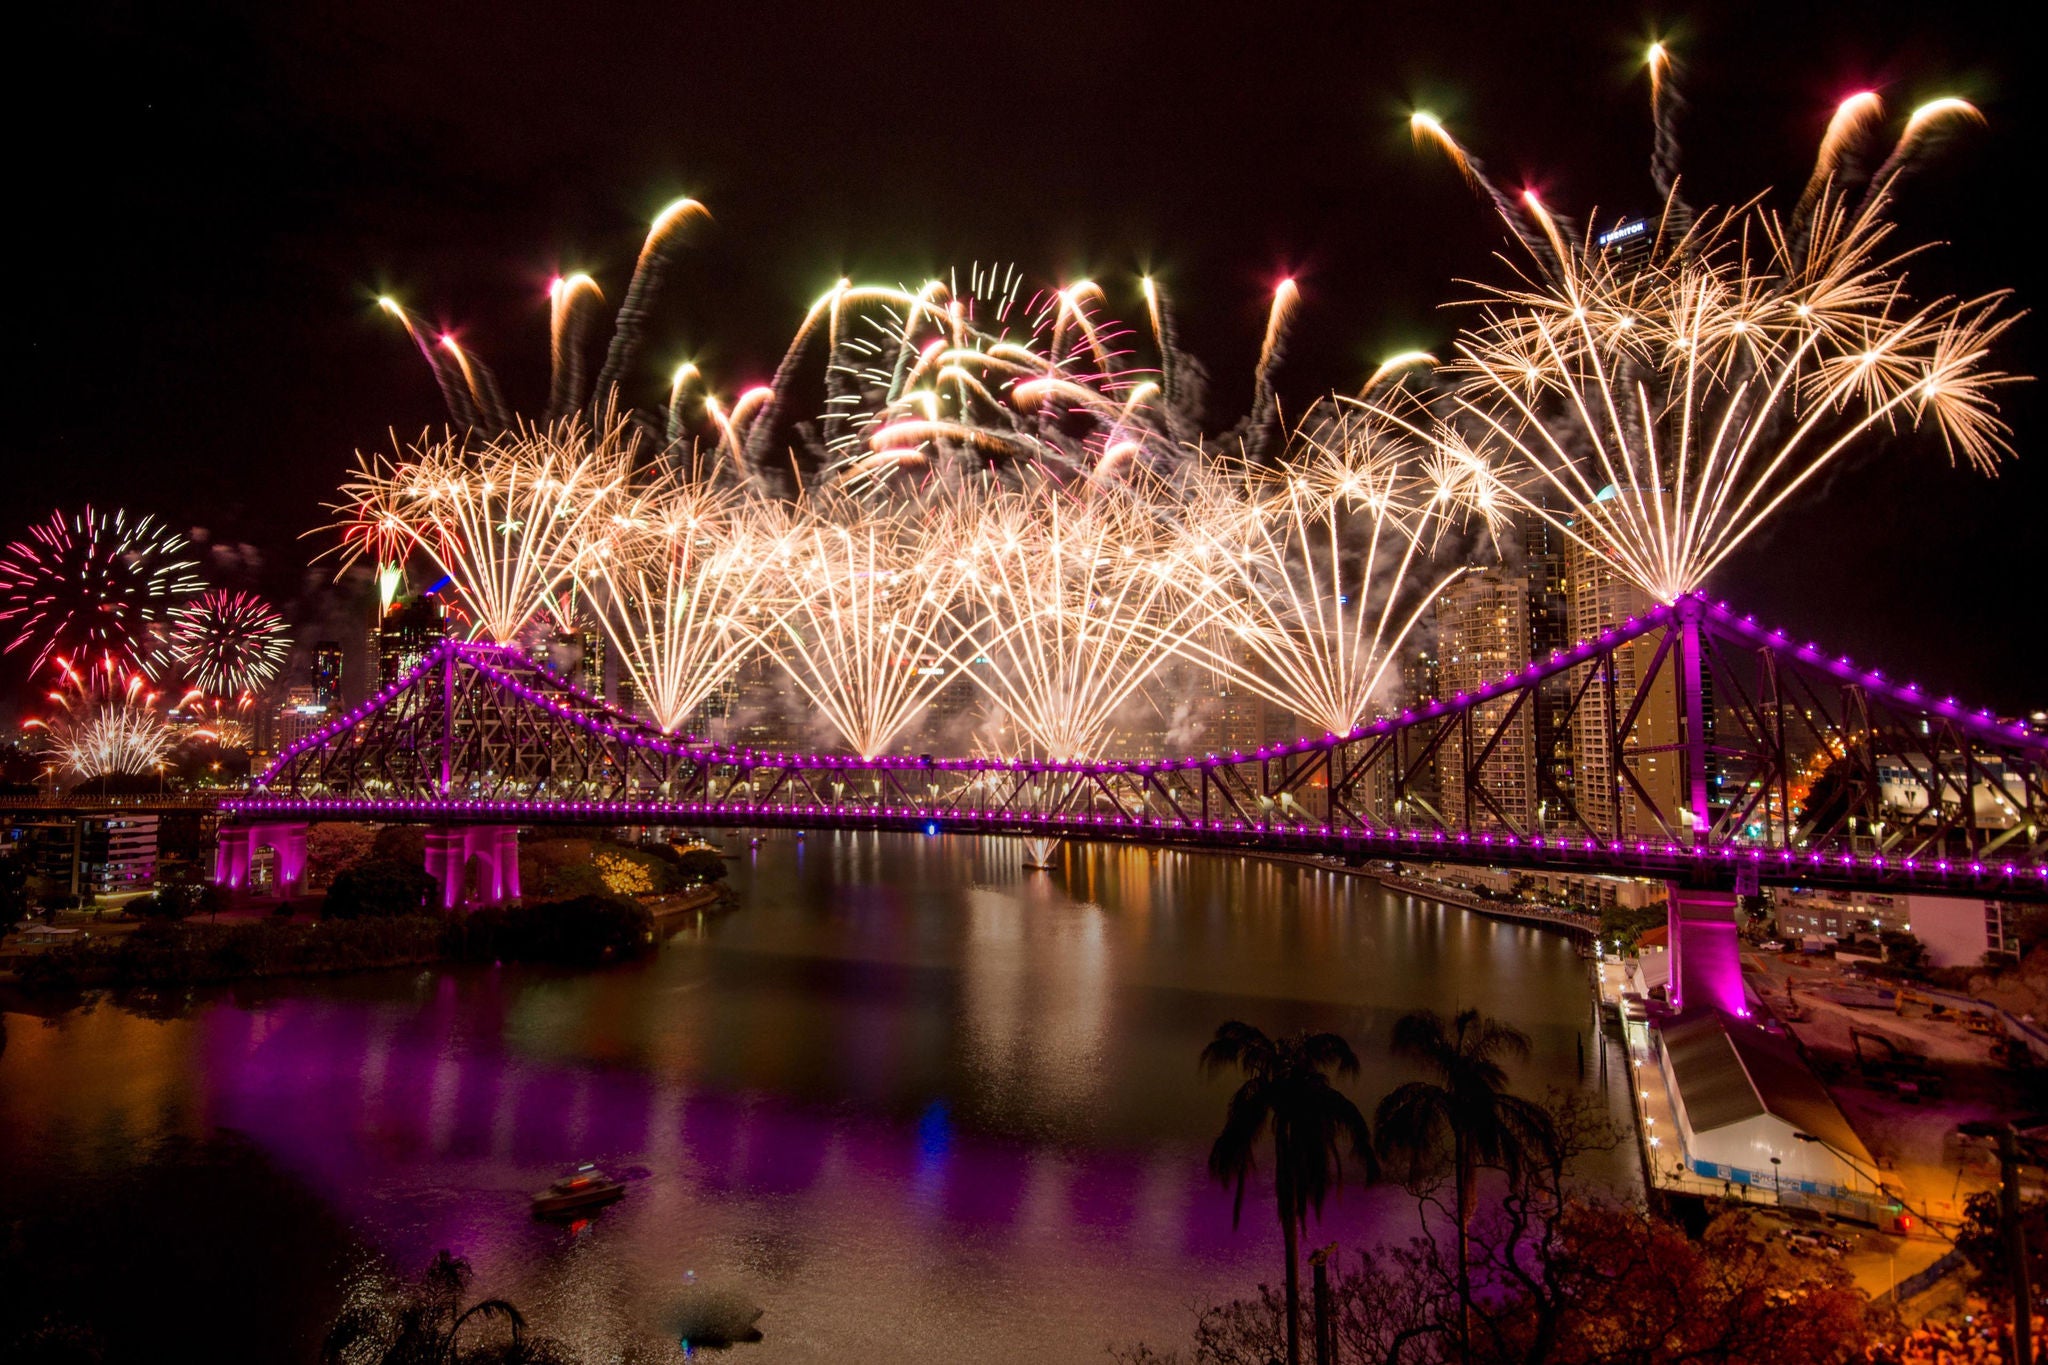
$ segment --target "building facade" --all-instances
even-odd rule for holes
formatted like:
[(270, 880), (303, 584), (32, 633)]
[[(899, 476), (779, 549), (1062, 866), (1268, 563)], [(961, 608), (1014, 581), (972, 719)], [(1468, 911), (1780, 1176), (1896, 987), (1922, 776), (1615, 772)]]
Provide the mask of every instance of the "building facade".
[[(1529, 830), (1536, 813), (1536, 717), (1533, 709), (1512, 695), (1473, 706), (1469, 729), (1461, 725), (1443, 744), (1439, 772), (1445, 818), (1466, 828)], [(1444, 698), (1470, 694), (1527, 661), (1531, 633), (1529, 584), (1520, 577), (1494, 568), (1460, 576), (1443, 591), (1435, 605), (1439, 684)]]

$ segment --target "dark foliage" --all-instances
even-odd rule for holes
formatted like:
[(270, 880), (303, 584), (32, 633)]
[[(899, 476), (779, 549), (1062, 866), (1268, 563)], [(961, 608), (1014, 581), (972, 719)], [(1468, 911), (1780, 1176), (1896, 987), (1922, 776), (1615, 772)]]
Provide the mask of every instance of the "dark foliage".
[(656, 947), (652, 916), (643, 907), (629, 900), (603, 895), (587, 895), (568, 900), (478, 910), (448, 918), (447, 942), (449, 955), (460, 960), (540, 962), (574, 966), (591, 966), (650, 955)]
[(673, 853), (677, 870), (685, 882), (710, 882), (726, 878), (728, 870), (724, 858), (714, 849), (689, 849)]
[[(1963, 1225), (1955, 1237), (1955, 1247), (1980, 1274), (1979, 1290), (2002, 1303), (2011, 1303), (2010, 1258), (2003, 1230), (1999, 1191), (1989, 1190), (1973, 1194), (1965, 1201)], [(2048, 1199), (2036, 1198), (2021, 1204), (2020, 1217), (2025, 1239), (2029, 1279), (2037, 1291), (2048, 1282)]]
[(322, 913), (325, 918), (340, 920), (418, 915), (427, 907), (437, 886), (419, 862), (408, 862), (393, 858), (374, 857), (338, 872), (328, 891)]
[(467, 1261), (442, 1250), (420, 1275), (407, 1283), (366, 1287), (342, 1310), (322, 1343), (320, 1358), (324, 1365), (358, 1362), (387, 1365), (553, 1365), (568, 1359), (552, 1341), (527, 1335), (525, 1315), (508, 1300), (489, 1298), (462, 1306), (473, 1273)]
[(136, 987), (222, 983), (247, 978), (377, 969), (445, 961), (490, 962), (512, 961), (586, 967), (642, 958), (658, 950), (652, 916), (636, 902), (609, 896), (586, 896), (569, 900), (446, 914), (427, 911), (331, 917), (313, 925), (276, 917), (257, 922), (215, 924), (155, 918), (126, 936), (102, 936), (25, 957), (20, 968), (21, 985), (30, 990), (61, 991), (102, 984)]
[(1274, 1039), (1255, 1027), (1235, 1020), (1223, 1024), (1200, 1056), (1206, 1073), (1233, 1068), (1245, 1077), (1229, 1102), (1224, 1129), (1214, 1142), (1208, 1161), (1211, 1176), (1234, 1189), (1233, 1224), (1241, 1216), (1245, 1187), (1260, 1145), (1270, 1133), (1273, 1154), (1277, 1213), (1283, 1235), (1285, 1303), (1289, 1312), (1285, 1346), (1289, 1365), (1297, 1365), (1301, 1358), (1298, 1324), (1300, 1303), (1298, 1241), (1311, 1213), (1319, 1217), (1329, 1191), (1341, 1183), (1347, 1154), (1368, 1180), (1377, 1174), (1367, 1121), (1354, 1103), (1330, 1084), (1330, 1075), (1356, 1076), (1360, 1063), (1347, 1042), (1336, 1034), (1304, 1031)]
[(374, 836), (368, 859), (402, 862), (418, 868), (424, 865), (426, 831), (422, 826), (395, 824), (380, 827)]
[(28, 867), (25, 857), (18, 853), (0, 858), (0, 926), (11, 925), (27, 917), (29, 910), (29, 898), (27, 892)]
[(1662, 904), (1638, 909), (1616, 906), (1603, 908), (1600, 912), (1599, 938), (1608, 943), (1618, 943), (1623, 950), (1633, 949), (1643, 932), (1665, 925), (1667, 918), (1666, 908)]
[(135, 918), (156, 921), (178, 922), (196, 915), (212, 915), (225, 907), (225, 898), (217, 887), (209, 883), (183, 883), (163, 886), (152, 893), (129, 902), (125, 907), (126, 913)]

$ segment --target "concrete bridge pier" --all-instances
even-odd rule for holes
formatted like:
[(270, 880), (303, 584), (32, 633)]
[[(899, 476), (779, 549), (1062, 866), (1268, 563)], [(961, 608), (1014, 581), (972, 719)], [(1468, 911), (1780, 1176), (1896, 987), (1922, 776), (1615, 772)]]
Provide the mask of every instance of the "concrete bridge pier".
[(1687, 887), (1668, 883), (1667, 922), (1671, 963), (1669, 990), (1674, 1008), (1684, 1010), (1709, 1005), (1739, 1018), (1750, 1014), (1741, 970), (1739, 930), (1737, 920), (1739, 898), (1734, 892)]
[(218, 831), (213, 882), (231, 891), (240, 891), (248, 886), (256, 853), (261, 847), (269, 846), (275, 854), (278, 894), (288, 898), (302, 888), (306, 863), (306, 841), (308, 826), (307, 822), (284, 822), (241, 826), (224, 826)]
[(499, 904), (521, 898), (518, 858), (518, 828), (510, 825), (471, 825), (430, 828), (425, 835), (425, 869), (438, 885), (440, 906), (445, 910)]

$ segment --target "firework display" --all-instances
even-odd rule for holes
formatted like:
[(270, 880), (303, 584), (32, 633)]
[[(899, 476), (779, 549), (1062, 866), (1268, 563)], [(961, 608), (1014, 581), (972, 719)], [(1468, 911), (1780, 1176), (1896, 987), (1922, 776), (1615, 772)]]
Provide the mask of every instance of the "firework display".
[[(635, 356), (663, 268), (686, 223), (709, 215), (696, 201), (680, 200), (657, 216), (646, 238), (596, 382), (587, 382), (582, 355), (593, 318), (605, 303), (602, 288), (586, 273), (558, 277), (549, 288), (551, 385), (542, 425), (581, 413), (595, 424), (618, 413), (653, 455), (688, 462), (704, 447), (735, 477), (786, 493), (829, 483), (863, 495), (969, 485), (980, 480), (1177, 478), (1198, 464), (1200, 369), (1176, 350), (1171, 307), (1155, 279), (1141, 280), (1153, 362), (1138, 359), (1135, 331), (1106, 314), (1104, 289), (1086, 280), (1057, 287), (1030, 287), (1014, 267), (981, 266), (915, 287), (839, 282), (807, 310), (770, 382), (721, 399), (694, 363), (677, 367), (660, 413), (631, 411), (619, 387)], [(384, 296), (378, 304), (401, 323), (434, 374), (456, 429), (487, 439), (528, 427), (507, 408), (491, 368), (447, 332), (434, 333), (398, 301)], [(1252, 411), (1217, 437), (1225, 447), (1267, 456), (1282, 434), (1273, 382), (1299, 292), (1290, 279), (1276, 286), (1252, 383)], [(801, 421), (796, 383), (821, 359), (825, 375), (815, 420)]]
[(1502, 493), (1608, 561), (1624, 576), (1665, 603), (1695, 589), (1803, 487), (1873, 432), (1930, 427), (1956, 457), (1990, 473), (2008, 448), (1992, 395), (2009, 377), (1985, 365), (1991, 346), (2013, 321), (2004, 295), (1913, 302), (1888, 215), (1900, 180), (1943, 127), (1980, 117), (1965, 101), (1944, 98), (1909, 117), (1894, 149), (1866, 183), (1853, 173), (1882, 118), (1880, 101), (1867, 91), (1844, 101), (1830, 124), (1808, 184), (1789, 217), (1754, 202), (1736, 210), (1693, 210), (1673, 187), (1677, 145), (1669, 126), (1663, 49), (1651, 53), (1661, 211), (1652, 218), (1576, 230), (1530, 192), (1511, 199), (1433, 117), (1415, 115), (1416, 136), (1441, 147), (1493, 204), (1529, 251), (1521, 282), (1484, 291), (1479, 320), (1461, 332), (1452, 365), (1458, 426), (1494, 450), (1505, 474)]
[[(1416, 138), (1444, 150), (1528, 249), (1520, 281), (1486, 291), (1448, 360), (1408, 351), (1381, 364), (1354, 397), (1329, 397), (1282, 429), (1273, 384), (1299, 293), (1289, 280), (1274, 290), (1245, 418), (1221, 432), (1201, 430), (1199, 368), (1176, 350), (1170, 305), (1154, 280), (1141, 281), (1147, 328), (1118, 324), (1094, 281), (1034, 290), (1011, 268), (980, 267), (914, 288), (839, 283), (808, 309), (771, 381), (723, 401), (694, 364), (678, 368), (658, 416), (614, 407), (666, 250), (699, 206), (672, 207), (651, 230), (594, 392), (577, 357), (603, 293), (586, 275), (559, 280), (551, 293), (552, 424), (523, 424), (505, 415), (487, 368), (395, 307), (448, 390), (461, 434), (365, 465), (347, 491), (344, 533), (358, 552), (421, 549), (452, 580), (480, 635), (508, 641), (542, 614), (567, 623), (572, 585), (582, 582), (645, 708), (670, 732), (753, 658), (769, 660), (854, 752), (882, 754), (963, 677), (983, 700), (981, 745), (1054, 759), (1098, 758), (1163, 667), (1177, 660), (1292, 713), (1305, 728), (1344, 734), (1384, 708), (1392, 669), (1430, 605), (1467, 566), (1498, 553), (1491, 534), (1510, 516), (1541, 519), (1665, 603), (1689, 593), (1824, 467), (1875, 431), (1931, 426), (1957, 458), (1990, 470), (2005, 450), (1986, 353), (2008, 324), (2002, 297), (1910, 303), (1887, 215), (1900, 179), (1939, 132), (1977, 117), (1961, 100), (1923, 106), (1868, 181), (1855, 178), (1882, 114), (1874, 94), (1844, 103), (1794, 210), (1695, 210), (1680, 198), (1668, 58), (1652, 57), (1657, 217), (1582, 232), (1530, 195), (1508, 196), (1438, 120), (1416, 114)], [(824, 390), (803, 422), (797, 385), (823, 360)]]
[(796, 530), (774, 546), (778, 604), (774, 627), (766, 642), (777, 662), (853, 752), (865, 756), (880, 755), (973, 660), (979, 621), (959, 600), (960, 509), (941, 505), (854, 515), (854, 508), (833, 505), (829, 497), (806, 502)]
[[(1443, 433), (1425, 442), (1380, 419), (1361, 402), (1342, 399), (1317, 412), (1301, 434), (1292, 459), (1278, 470), (1242, 463), (1230, 484), (1198, 503), (1181, 524), (1205, 573), (1221, 580), (1220, 630), (1196, 636), (1181, 647), (1232, 682), (1277, 704), (1325, 733), (1345, 733), (1372, 716), (1400, 650), (1433, 600), (1465, 567), (1439, 560), (1444, 537), (1473, 523), (1490, 525), (1503, 511), (1498, 479), (1477, 453)], [(1418, 409), (1409, 426), (1428, 420)]]
[[(547, 632), (601, 631), (634, 704), (668, 734), (697, 725), (712, 695), (744, 678), (779, 680), (855, 754), (873, 757), (905, 744), (941, 702), (987, 750), (1065, 760), (1103, 757), (1172, 666), (1281, 708), (1309, 731), (1346, 734), (1386, 708), (1391, 678), (1430, 606), (1472, 564), (1498, 557), (1504, 520), (1542, 520), (1666, 604), (1692, 592), (1823, 470), (1875, 433), (1929, 427), (1957, 460), (1990, 472), (2007, 451), (1988, 352), (2011, 321), (2003, 295), (1912, 302), (1889, 214), (1901, 181), (1938, 137), (1979, 117), (1966, 102), (1941, 99), (1912, 113), (1887, 157), (1869, 156), (1884, 110), (1869, 92), (1843, 102), (1793, 208), (1694, 209), (1680, 197), (1668, 56), (1651, 59), (1658, 214), (1579, 228), (1530, 194), (1509, 195), (1439, 120), (1415, 114), (1416, 139), (1445, 153), (1527, 250), (1518, 280), (1483, 291), (1445, 360), (1417, 350), (1391, 357), (1351, 396), (1328, 396), (1284, 426), (1274, 386), (1300, 293), (1290, 279), (1273, 289), (1243, 418), (1204, 427), (1202, 368), (1178, 349), (1173, 311), (1157, 280), (1139, 280), (1144, 322), (1119, 323), (1095, 281), (1034, 288), (1014, 268), (981, 266), (912, 288), (839, 282), (805, 312), (771, 380), (726, 399), (693, 363), (677, 368), (659, 409), (637, 412), (622, 400), (668, 259), (707, 211), (689, 199), (668, 206), (649, 228), (594, 379), (585, 358), (606, 294), (587, 274), (558, 277), (549, 294), (550, 387), (541, 417), (520, 417), (481, 357), (387, 298), (447, 398), (452, 428), (358, 461), (335, 506), (343, 562), (374, 561), (388, 606), (409, 561), (429, 566), (472, 638), (531, 645)], [(37, 660), (102, 656), (137, 677), (170, 660), (203, 692), (247, 696), (277, 678), (289, 647), (279, 615), (248, 593), (201, 590), (184, 542), (149, 518), (91, 510), (52, 517), (0, 554), (0, 618)]]
[(573, 556), (596, 587), (597, 612), (639, 697), (663, 732), (674, 732), (753, 650), (763, 625), (760, 591), (771, 562), (773, 534), (761, 524), (772, 508), (748, 508), (734, 492), (703, 481), (657, 478), (651, 486), (632, 494), (618, 492), (616, 507), (602, 514), (601, 540)]
[(124, 665), (121, 659), (108, 653), (97, 662), (75, 665), (62, 657), (53, 660), (62, 684), (48, 695), (57, 708), (51, 719), (27, 721), (28, 727), (46, 732), (51, 753), (65, 770), (82, 779), (151, 772), (167, 757), (174, 736), (158, 704), (160, 699), (143, 674)]
[(247, 592), (210, 589), (188, 604), (173, 610), (169, 652), (193, 686), (213, 696), (234, 697), (257, 691), (277, 677), (289, 655), (291, 641), (283, 620), (267, 602)]
[(149, 673), (164, 660), (171, 611), (202, 588), (189, 542), (151, 516), (88, 506), (76, 513), (54, 512), (0, 552), (0, 628), (7, 631), (5, 652), (29, 651), (32, 671), (40, 671), (56, 657), (85, 658), (111, 655), (125, 667)]
[(573, 589), (578, 571), (608, 536), (634, 453), (627, 424), (606, 415), (594, 424), (573, 416), (544, 425), (520, 424), (494, 438), (453, 435), (440, 440), (423, 439), (393, 456), (363, 456), (342, 494), (343, 565), (372, 553), (380, 564), (418, 550), (450, 579), (477, 635), (499, 642), (513, 642), (543, 619), (567, 631), (574, 623)]

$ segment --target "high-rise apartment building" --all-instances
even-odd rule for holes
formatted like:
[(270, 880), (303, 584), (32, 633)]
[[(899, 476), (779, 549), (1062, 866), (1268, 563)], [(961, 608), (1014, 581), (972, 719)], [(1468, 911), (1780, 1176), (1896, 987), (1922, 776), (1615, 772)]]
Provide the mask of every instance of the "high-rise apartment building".
[[(1451, 824), (1476, 829), (1529, 829), (1537, 808), (1535, 715), (1510, 694), (1472, 707), (1469, 726), (1461, 724), (1443, 743), (1439, 770), (1444, 816)], [(1468, 695), (1527, 661), (1530, 636), (1530, 588), (1523, 576), (1495, 568), (1463, 575), (1444, 590), (1435, 603), (1440, 694), (1446, 698)]]
[(296, 685), (287, 690), (272, 719), (271, 744), (274, 750), (281, 750), (310, 737), (326, 726), (335, 713), (319, 699), (318, 686)]
[[(1664, 638), (1660, 629), (1617, 649), (1611, 690), (1604, 676), (1596, 676), (1584, 692), (1573, 720), (1574, 799), (1581, 818), (1602, 836), (1661, 838), (1681, 833), (1684, 780), (1683, 725), (1675, 655), (1667, 658), (1637, 706), (1639, 692)], [(1572, 639), (1590, 639), (1647, 611), (1655, 604), (1650, 595), (1582, 546), (1572, 543), (1565, 554)], [(1616, 748), (1615, 733), (1634, 707), (1636, 717)]]
[(380, 685), (388, 686), (413, 668), (448, 636), (449, 626), (445, 608), (439, 597), (429, 594), (410, 599), (395, 600), (385, 609), (379, 623), (376, 640)]
[(331, 714), (343, 710), (343, 651), (338, 641), (319, 641), (314, 647), (311, 668), (311, 680), (315, 701)]

